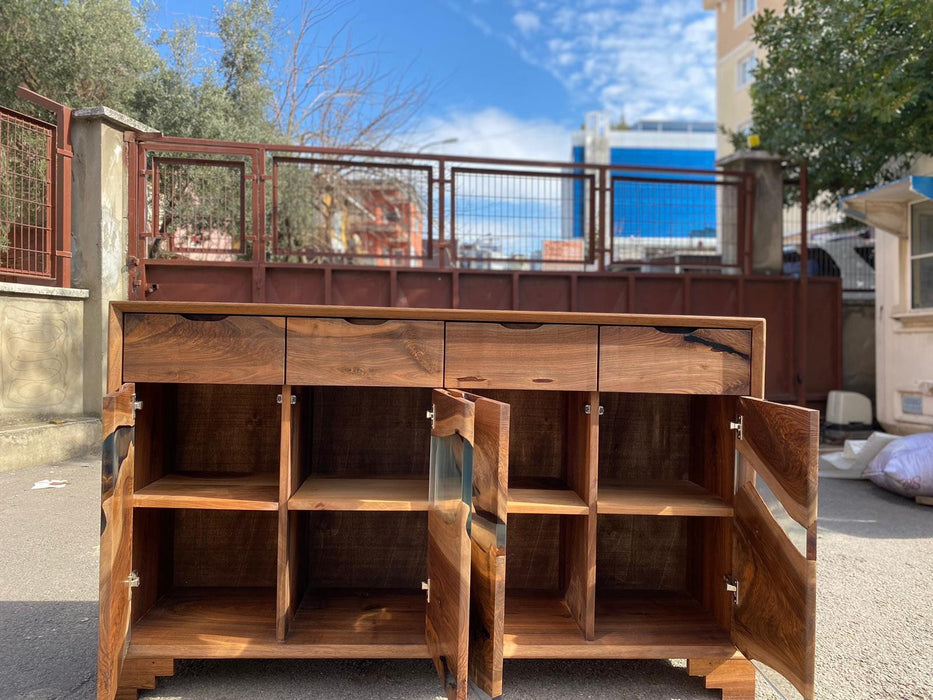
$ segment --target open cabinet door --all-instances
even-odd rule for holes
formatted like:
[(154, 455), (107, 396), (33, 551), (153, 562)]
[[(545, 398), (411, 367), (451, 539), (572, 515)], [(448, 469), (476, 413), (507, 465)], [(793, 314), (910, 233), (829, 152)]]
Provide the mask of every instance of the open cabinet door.
[(117, 392), (104, 396), (102, 418), (103, 432), (101, 514), (99, 636), (98, 651), (98, 699), (112, 700), (117, 694), (120, 672), (129, 642), (132, 554), (132, 507), (135, 423), (135, 384), (124, 384)]
[(738, 400), (738, 410), (741, 417), (741, 436), (736, 442), (737, 449), (768, 485), (790, 516), (807, 530), (806, 557), (797, 549), (777, 522), (751, 481), (741, 484), (734, 501), (733, 577), (738, 584), (732, 619), (732, 638), (737, 648), (749, 659), (758, 659), (783, 675), (808, 699), (813, 697), (815, 639), (818, 412), (744, 397)]
[(433, 390), (432, 431), (429, 483), (426, 640), (428, 648), (449, 700), (466, 700), (468, 693), (468, 672), (471, 550), (470, 537), (474, 448), (475, 405), (471, 401), (442, 390)]
[(507, 498), (510, 406), (504, 403), (451, 389), (450, 394), (472, 401), (475, 407), (472, 497), (470, 530), (471, 552), (469, 651), (469, 680), (474, 694), (497, 698), (502, 694), (504, 631)]

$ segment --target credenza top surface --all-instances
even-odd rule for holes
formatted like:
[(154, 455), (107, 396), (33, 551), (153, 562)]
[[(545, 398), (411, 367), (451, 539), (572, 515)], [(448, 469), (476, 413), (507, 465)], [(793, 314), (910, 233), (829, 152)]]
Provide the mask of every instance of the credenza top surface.
[(517, 311), (461, 309), (429, 309), (423, 308), (243, 303), (119, 301), (111, 303), (113, 310), (124, 313), (153, 313), (308, 317), (467, 321), (511, 323), (541, 323), (705, 327), (762, 331), (765, 323), (763, 318), (675, 315), (568, 312)]

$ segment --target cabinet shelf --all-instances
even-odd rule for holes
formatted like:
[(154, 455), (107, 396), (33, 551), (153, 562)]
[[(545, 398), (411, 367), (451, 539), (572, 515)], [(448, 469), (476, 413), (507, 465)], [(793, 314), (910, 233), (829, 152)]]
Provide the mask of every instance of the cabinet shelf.
[(683, 594), (659, 592), (629, 592), (597, 595), (596, 610), (596, 633), (594, 641), (586, 641), (561, 596), (531, 592), (515, 591), (509, 593), (506, 604), (504, 635), (504, 657), (509, 658), (649, 658), (730, 657), (735, 649), (726, 631), (720, 628), (698, 602)]
[(589, 508), (586, 504), (574, 491), (567, 489), (539, 488), (510, 488), (508, 499), (508, 512), (515, 514), (532, 514), (579, 515), (589, 513)]
[(728, 517), (733, 516), (733, 508), (722, 499), (695, 483), (684, 480), (653, 480), (649, 481), (616, 482), (606, 485), (600, 484), (598, 493), (597, 510), (598, 514), (615, 515), (699, 516)]
[(135, 492), (133, 498), (133, 505), (138, 508), (173, 508), (194, 509), (274, 511), (278, 509), (278, 479), (275, 473), (171, 473)]
[(144, 617), (135, 624), (128, 654), (130, 658), (229, 658), (233, 656), (256, 658), (429, 658), (425, 640), (425, 594), (420, 591), (376, 591), (371, 594), (358, 591), (313, 591), (303, 602), (294, 620), (290, 634), (284, 643), (275, 639), (275, 588), (178, 588), (162, 597)]
[(305, 480), (288, 502), (289, 510), (381, 511), (428, 511), (428, 480), (413, 478), (340, 478), (312, 476)]

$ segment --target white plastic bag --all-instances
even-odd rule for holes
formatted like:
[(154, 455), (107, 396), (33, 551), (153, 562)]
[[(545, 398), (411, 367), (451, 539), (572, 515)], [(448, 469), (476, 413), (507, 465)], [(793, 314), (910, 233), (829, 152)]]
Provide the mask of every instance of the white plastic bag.
[(924, 433), (900, 438), (889, 444), (869, 463), (864, 475), (877, 485), (898, 494), (912, 498), (919, 496), (933, 496), (933, 433)]

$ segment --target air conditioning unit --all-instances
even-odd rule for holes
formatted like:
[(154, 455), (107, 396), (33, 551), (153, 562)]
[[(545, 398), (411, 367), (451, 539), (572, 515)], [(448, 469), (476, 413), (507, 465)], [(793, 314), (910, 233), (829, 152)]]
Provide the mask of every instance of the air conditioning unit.
[(850, 391), (833, 390), (829, 392), (826, 413), (826, 424), (836, 426), (862, 425), (869, 426), (873, 423), (871, 400), (866, 396), (859, 393)]

